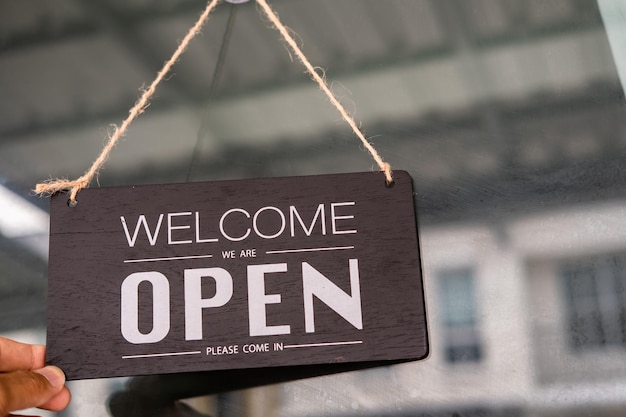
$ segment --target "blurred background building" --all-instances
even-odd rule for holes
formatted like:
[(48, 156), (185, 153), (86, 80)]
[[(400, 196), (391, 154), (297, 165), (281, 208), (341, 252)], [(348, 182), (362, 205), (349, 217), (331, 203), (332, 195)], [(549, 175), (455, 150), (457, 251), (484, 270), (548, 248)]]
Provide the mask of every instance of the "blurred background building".
[[(272, 0), (283, 21), (299, 35), (301, 45), (314, 64), (324, 68), (336, 94), (362, 124), (367, 135), (394, 168), (408, 171), (414, 179), (432, 353), (426, 361), (306, 380), (189, 400), (188, 405), (215, 416), (525, 416), (623, 416), (626, 412), (626, 122), (621, 75), (626, 77), (626, 3), (616, 0)], [(48, 200), (33, 196), (34, 184), (50, 177), (79, 177), (97, 156), (113, 122), (119, 123), (206, 4), (199, 0), (0, 0), (0, 334), (28, 341), (45, 341)], [(98, 177), (100, 186), (369, 171), (374, 164), (298, 64), (293, 62), (281, 41), (251, 1), (240, 5), (222, 4), (163, 85), (147, 111), (135, 122)], [(124, 389), (125, 379), (72, 382), (73, 403), (63, 416), (107, 416), (110, 393)], [(144, 415), (129, 408), (117, 415)]]

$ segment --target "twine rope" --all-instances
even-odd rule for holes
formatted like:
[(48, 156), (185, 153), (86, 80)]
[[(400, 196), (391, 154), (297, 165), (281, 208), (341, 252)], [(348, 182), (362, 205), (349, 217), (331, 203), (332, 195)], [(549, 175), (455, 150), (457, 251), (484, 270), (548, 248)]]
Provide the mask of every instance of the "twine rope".
[(148, 89), (144, 90), (140, 98), (129, 111), (129, 115), (122, 123), (120, 127), (115, 126), (114, 133), (110, 136), (108, 141), (98, 157), (87, 171), (82, 176), (75, 180), (71, 181), (67, 179), (52, 179), (36, 185), (35, 192), (41, 195), (50, 195), (62, 190), (70, 189), (70, 193), (69, 202), (76, 204), (76, 194), (82, 189), (88, 187), (91, 182), (108, 158), (112, 150), (126, 132), (130, 124), (148, 107), (150, 98), (152, 97), (157, 87), (187, 48), (191, 41), (199, 32), (211, 13), (221, 0), (211, 0), (206, 7), (198, 19), (185, 36), (173, 54), (158, 73)]
[(329, 100), (348, 124), (378, 165), (380, 169), (385, 175), (388, 186), (393, 183), (392, 171), (389, 163), (385, 162), (375, 148), (366, 138), (357, 125), (356, 121), (350, 115), (331, 90), (324, 76), (320, 76), (314, 67), (293, 38), (286, 26), (282, 24), (277, 14), (268, 4), (266, 0), (256, 0), (258, 4), (273, 25), (280, 33), (285, 41), (299, 60), (304, 66), (311, 77), (318, 85), (320, 89), (324, 92)]
[[(173, 54), (160, 70), (148, 89), (144, 90), (140, 98), (129, 111), (128, 115), (119, 128), (115, 126), (114, 132), (110, 137), (100, 154), (90, 167), (82, 176), (75, 180), (61, 179), (51, 179), (36, 185), (35, 192), (40, 195), (51, 195), (62, 190), (70, 190), (69, 202), (76, 205), (76, 196), (81, 189), (88, 187), (93, 179), (107, 160), (112, 150), (124, 135), (132, 122), (145, 111), (157, 87), (187, 48), (192, 39), (199, 33), (202, 27), (221, 0), (211, 0), (198, 19), (185, 36)], [(266, 0), (255, 0), (267, 17), (280, 34), (309, 74), (350, 127), (371, 155), (385, 176), (387, 184), (393, 184), (392, 170), (389, 163), (385, 162), (357, 125), (354, 119), (340, 102), (330, 88), (324, 76), (320, 76), (298, 45), (285, 26), (281, 22), (277, 14), (271, 9)]]

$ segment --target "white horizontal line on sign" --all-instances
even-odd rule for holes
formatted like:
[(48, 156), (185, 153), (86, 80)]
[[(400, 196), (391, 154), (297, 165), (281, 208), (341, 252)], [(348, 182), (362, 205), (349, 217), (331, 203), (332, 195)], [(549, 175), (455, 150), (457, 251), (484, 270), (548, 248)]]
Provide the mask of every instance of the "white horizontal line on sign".
[(273, 254), (292, 253), (305, 252), (326, 251), (341, 250), (354, 249), (354, 246), (342, 246), (340, 247), (330, 247), (314, 248), (298, 249), (276, 250), (271, 251), (267, 251), (266, 254)]
[(344, 345), (348, 345), (361, 344), (364, 342), (359, 340), (359, 341), (334, 342), (320, 343), (307, 344), (291, 345), (284, 345), (284, 349), (291, 348), (315, 347), (333, 346)]
[(145, 358), (155, 357), (176, 356), (199, 354), (203, 353), (200, 351), (190, 351), (188, 352), (180, 352), (164, 353), (150, 354), (130, 355), (122, 356), (122, 359)]
[(186, 256), (172, 257), (154, 258), (138, 259), (124, 260), (124, 263), (131, 263), (148, 262), (165, 261), (176, 260), (193, 259), (210, 258), (214, 255), (198, 255), (194, 256)]

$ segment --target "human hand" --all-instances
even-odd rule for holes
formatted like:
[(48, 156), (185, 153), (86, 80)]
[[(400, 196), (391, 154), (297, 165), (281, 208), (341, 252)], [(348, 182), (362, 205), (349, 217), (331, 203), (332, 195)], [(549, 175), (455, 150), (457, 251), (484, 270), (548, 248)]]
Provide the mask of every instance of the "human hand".
[(70, 390), (65, 386), (65, 376), (59, 368), (52, 366), (45, 366), (45, 346), (24, 344), (0, 336), (0, 417), (8, 417), (13, 416), (12, 411), (35, 407), (52, 411), (60, 411), (67, 407), (71, 398)]

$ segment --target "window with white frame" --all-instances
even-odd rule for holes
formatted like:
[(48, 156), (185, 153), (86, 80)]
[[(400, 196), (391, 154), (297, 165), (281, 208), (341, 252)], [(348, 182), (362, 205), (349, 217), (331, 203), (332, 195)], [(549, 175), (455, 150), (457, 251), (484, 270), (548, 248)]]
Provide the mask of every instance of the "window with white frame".
[(607, 346), (626, 346), (626, 254), (602, 256), (569, 262), (563, 266), (562, 272), (567, 310), (567, 322), (570, 346), (576, 351)]
[(478, 321), (476, 311), (476, 304), (475, 283), (473, 270), (468, 268), (442, 271), (438, 274), (441, 303), (443, 310), (442, 324), (445, 360), (450, 363), (477, 362), (481, 360), (484, 354), (481, 341)]

